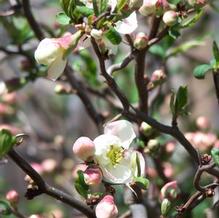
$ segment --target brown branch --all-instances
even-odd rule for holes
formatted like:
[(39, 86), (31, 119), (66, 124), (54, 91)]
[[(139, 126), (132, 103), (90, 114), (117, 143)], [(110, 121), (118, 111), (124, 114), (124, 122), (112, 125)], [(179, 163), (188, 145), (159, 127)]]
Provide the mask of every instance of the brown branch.
[(213, 78), (215, 89), (218, 102), (219, 105), (219, 70), (218, 70), (214, 72), (213, 73)]
[(25, 15), (29, 24), (34, 32), (34, 33), (37, 38), (37, 39), (42, 40), (44, 38), (44, 34), (41, 29), (39, 25), (35, 19), (33, 15), (31, 10), (30, 1), (28, 0), (22, 0), (22, 4), (24, 12)]
[(88, 91), (85, 86), (76, 79), (73, 73), (74, 73), (72, 69), (68, 66), (67, 66), (64, 72), (67, 78), (69, 83), (71, 84), (72, 88), (76, 90), (76, 93), (79, 97), (83, 103), (86, 109), (86, 110), (91, 118), (97, 126), (99, 130), (101, 130), (104, 119), (102, 115), (96, 111), (87, 93), (88, 93)]
[(62, 191), (55, 188), (47, 184), (39, 174), (30, 166), (28, 162), (21, 157), (16, 151), (12, 149), (8, 154), (8, 155), (25, 173), (31, 177), (31, 178), (37, 186), (38, 187), (37, 191), (33, 192), (28, 192), (27, 190), (26, 196), (32, 198), (44, 193), (54, 198), (63, 202), (76, 209), (90, 218), (95, 218), (95, 216), (93, 210), (91, 209), (86, 205), (82, 202), (73, 198), (73, 197), (67, 194)]

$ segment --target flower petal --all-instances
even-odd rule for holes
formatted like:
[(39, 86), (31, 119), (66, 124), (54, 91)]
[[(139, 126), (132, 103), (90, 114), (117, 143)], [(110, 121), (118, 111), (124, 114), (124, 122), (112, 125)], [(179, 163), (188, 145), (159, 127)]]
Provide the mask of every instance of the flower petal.
[(48, 71), (48, 75), (47, 77), (52, 80), (55, 81), (63, 72), (67, 63), (67, 60), (65, 59), (63, 59), (62, 55), (59, 55), (53, 62), (49, 67)]
[(121, 141), (122, 147), (126, 149), (128, 149), (131, 143), (136, 136), (136, 135), (133, 128), (132, 124), (128, 121), (124, 120), (118, 120), (120, 121), (115, 121), (107, 124), (104, 129), (104, 133), (107, 134), (113, 135), (118, 137)]
[(132, 177), (132, 171), (130, 165), (130, 160), (123, 160), (123, 161), (114, 167), (110, 165), (101, 168), (105, 180), (109, 182), (116, 183), (124, 183), (122, 184), (128, 183), (131, 181)]
[(36, 60), (39, 64), (49, 65), (52, 64), (52, 63), (62, 51), (62, 49), (58, 43), (57, 43), (56, 39), (46, 38), (39, 43), (39, 44), (36, 50), (34, 55)]
[[(136, 151), (135, 150), (132, 154), (131, 158), (132, 172), (134, 177), (140, 176), (144, 177), (142, 176), (145, 176), (145, 160), (143, 156), (140, 152)], [(139, 170), (139, 168), (138, 163), (136, 161), (138, 157), (140, 168)], [(139, 172), (138, 171), (140, 170), (140, 175), (138, 175)]]
[(121, 143), (120, 139), (116, 136), (108, 134), (103, 134), (94, 139), (95, 149), (95, 156), (99, 165), (107, 165), (109, 162), (110, 161), (108, 157), (106, 156), (108, 151), (109, 150), (111, 145), (120, 145)]
[(119, 21), (116, 23), (116, 27), (115, 28), (119, 33), (124, 34), (132, 34), (130, 33), (134, 32), (138, 25), (137, 21), (137, 17), (135, 12), (134, 12), (128, 17), (121, 21)]

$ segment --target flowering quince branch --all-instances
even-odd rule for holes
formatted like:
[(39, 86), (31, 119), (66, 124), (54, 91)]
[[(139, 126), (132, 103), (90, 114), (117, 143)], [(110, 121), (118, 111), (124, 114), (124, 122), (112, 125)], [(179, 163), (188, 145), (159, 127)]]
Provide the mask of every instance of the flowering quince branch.
[(14, 150), (11, 150), (8, 154), (8, 155), (25, 173), (31, 177), (37, 186), (37, 190), (27, 190), (26, 196), (29, 200), (39, 195), (44, 193), (58, 200), (59, 200), (80, 211), (89, 217), (95, 217), (95, 216), (92, 210), (87, 206), (82, 203), (82, 202), (75, 199), (71, 196), (47, 184), (39, 174)]

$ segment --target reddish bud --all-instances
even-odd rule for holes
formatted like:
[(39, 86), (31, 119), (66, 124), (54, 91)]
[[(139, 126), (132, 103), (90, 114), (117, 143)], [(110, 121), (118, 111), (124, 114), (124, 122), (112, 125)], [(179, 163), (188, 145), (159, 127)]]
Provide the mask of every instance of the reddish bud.
[(109, 195), (106, 195), (97, 205), (96, 210), (95, 208), (96, 217), (99, 218), (116, 218), (118, 214), (118, 210), (116, 205), (115, 204), (113, 196)]
[(19, 200), (19, 195), (16, 190), (11, 190), (6, 194), (6, 198), (10, 203), (14, 204), (17, 204)]
[(86, 184), (89, 185), (97, 185), (101, 183), (102, 179), (102, 174), (101, 170), (97, 167), (90, 167), (86, 169), (84, 173), (84, 179)]
[(175, 24), (177, 21), (178, 17), (177, 12), (173, 11), (169, 10), (171, 11), (166, 11), (163, 16), (163, 21), (167, 26), (171, 26)]

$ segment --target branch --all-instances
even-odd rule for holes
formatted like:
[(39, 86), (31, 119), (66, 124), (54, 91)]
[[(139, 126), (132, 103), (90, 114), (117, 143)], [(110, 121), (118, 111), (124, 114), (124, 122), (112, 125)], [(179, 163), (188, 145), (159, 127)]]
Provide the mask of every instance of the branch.
[(39, 25), (35, 19), (33, 15), (31, 10), (30, 1), (28, 0), (22, 0), (24, 13), (26, 17), (29, 24), (34, 32), (35, 36), (40, 40), (42, 40), (44, 38), (44, 34), (41, 29)]
[[(36, 193), (30, 193), (36, 195), (29, 196), (33, 198), (39, 195), (44, 193), (54, 198), (63, 202), (76, 209), (90, 218), (95, 218), (95, 216), (93, 212), (88, 206), (83, 204), (84, 203), (75, 199), (71, 196), (67, 194), (62, 191), (55, 188), (47, 184), (43, 179), (29, 164), (29, 163), (24, 160), (16, 151), (12, 149), (8, 154), (8, 155), (25, 173), (30, 176), (33, 181), (34, 181), (38, 188)], [(28, 198), (28, 194), (28, 190), (26, 195)]]
[(78, 81), (77, 80), (74, 75), (73, 73), (74, 73), (72, 69), (68, 66), (67, 66), (64, 72), (67, 78), (73, 89), (74, 89), (78, 92), (75, 94), (77, 94), (83, 103), (89, 115), (94, 122), (97, 126), (99, 130), (103, 127), (102, 126), (104, 119), (102, 115), (97, 112), (92, 103), (88, 95), (87, 96), (87, 92), (88, 90), (83, 85), (83, 84)]
[(215, 89), (218, 102), (219, 105), (219, 70), (215, 72), (213, 72), (213, 78)]
[(107, 73), (105, 65), (105, 60), (103, 56), (99, 50), (98, 46), (94, 38), (92, 36), (91, 40), (91, 44), (92, 42), (93, 47), (98, 59), (101, 73), (104, 78), (105, 78), (108, 85), (111, 89), (114, 92), (121, 102), (123, 106), (124, 110), (124, 111), (128, 111), (130, 106), (130, 104), (126, 97), (120, 90), (115, 81), (111, 76)]

